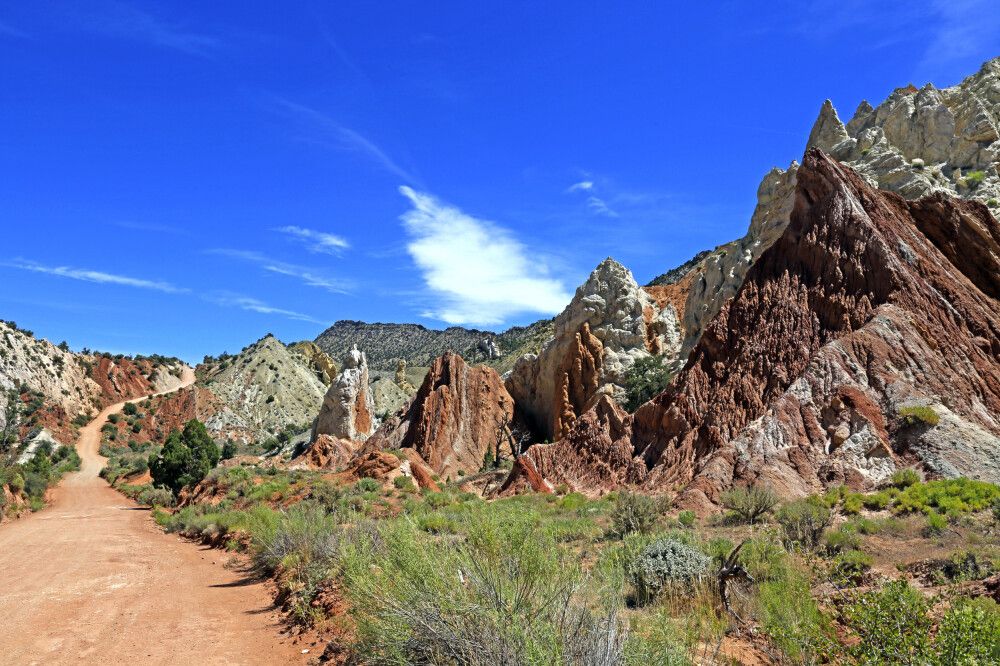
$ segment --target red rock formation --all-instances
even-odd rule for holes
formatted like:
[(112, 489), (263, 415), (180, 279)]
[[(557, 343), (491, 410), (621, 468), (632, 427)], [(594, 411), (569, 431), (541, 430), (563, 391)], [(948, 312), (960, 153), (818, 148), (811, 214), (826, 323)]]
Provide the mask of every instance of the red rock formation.
[(126, 356), (116, 360), (107, 356), (100, 356), (95, 359), (96, 363), (92, 366), (91, 377), (100, 387), (105, 404), (111, 404), (146, 395), (155, 392), (149, 378), (154, 369), (151, 362), (146, 359), (135, 362)]
[(435, 360), (416, 395), (407, 407), (384, 423), (369, 440), (371, 447), (381, 449), (399, 449), (408, 447), (414, 449), (435, 472), (443, 477), (456, 476), (460, 471), (467, 474), (479, 471), (487, 451), (495, 446), (498, 428), (510, 422), (513, 415), (513, 401), (496, 371), (486, 366), (469, 367), (457, 353), (449, 352)]
[[(1000, 480), (1000, 304), (996, 299), (1000, 262), (998, 223), (981, 204), (938, 196), (915, 202), (873, 189), (849, 169), (813, 149), (798, 172), (794, 208), (786, 231), (749, 271), (741, 289), (709, 325), (673, 384), (663, 393), (620, 422), (593, 410), (557, 445), (530, 448), (528, 455), (546, 478), (562, 476), (581, 486), (626, 483), (653, 489), (686, 486), (681, 502), (706, 508), (730, 484), (760, 482), (790, 496), (815, 491), (830, 483), (872, 484), (892, 474), (898, 454), (917, 457), (931, 473)], [(899, 424), (898, 408), (912, 404), (927, 405), (940, 415), (940, 424), (909, 432)]]
[(351, 441), (334, 437), (330, 435), (321, 434), (292, 462), (304, 464), (311, 468), (335, 470), (340, 469), (349, 463), (356, 451), (356, 447)]

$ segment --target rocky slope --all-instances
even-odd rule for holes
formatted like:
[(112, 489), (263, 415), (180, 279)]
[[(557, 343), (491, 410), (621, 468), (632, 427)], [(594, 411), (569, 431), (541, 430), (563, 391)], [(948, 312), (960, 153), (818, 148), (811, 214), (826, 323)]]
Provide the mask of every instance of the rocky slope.
[(787, 495), (806, 494), (832, 484), (869, 485), (886, 479), (901, 461), (917, 461), (930, 472), (1000, 481), (1000, 301), (1000, 226), (984, 205), (936, 194), (915, 203), (873, 188), (862, 177), (815, 149), (798, 170), (789, 225), (751, 268), (738, 294), (713, 318), (672, 387), (629, 417), (605, 402), (590, 411), (560, 443), (532, 448), (519, 464), (521, 479), (533, 475), (586, 488), (633, 485), (663, 492), (680, 484), (683, 504), (706, 509), (730, 484), (762, 482)]
[(479, 472), (488, 450), (495, 450), (498, 437), (513, 419), (514, 402), (494, 369), (484, 366), (471, 367), (456, 353), (447, 353), (434, 361), (422, 385), (409, 405), (384, 423), (369, 440), (365, 450), (412, 449), (436, 473), (445, 478)]
[(661, 286), (645, 290), (638, 285), (629, 271), (611, 259), (606, 259), (593, 272), (585, 283), (578, 288), (572, 302), (554, 320), (554, 335), (537, 355), (529, 354), (518, 360), (506, 381), (506, 388), (515, 401), (519, 411), (543, 438), (560, 438), (578, 415), (590, 408), (602, 393), (620, 399), (625, 375), (636, 359), (656, 354), (676, 358), (681, 342), (677, 311), (667, 298), (657, 298)]
[(64, 345), (57, 346), (7, 322), (0, 322), (0, 391), (19, 387), (29, 412), (23, 423), (24, 429), (47, 427), (63, 442), (73, 442), (74, 433), (71, 423), (76, 417), (97, 411), (105, 406), (131, 398), (172, 389), (179, 385), (181, 370), (184, 366), (179, 360), (160, 357), (131, 357), (72, 352)]
[[(996, 217), (1000, 208), (1000, 175), (997, 170), (1000, 159), (1000, 57), (984, 64), (979, 72), (953, 87), (940, 90), (929, 84), (918, 90), (913, 85), (898, 89), (876, 108), (863, 101), (852, 119), (844, 126), (829, 100), (823, 104), (806, 146), (817, 147), (848, 164), (871, 184), (912, 200), (938, 191), (985, 203)], [(709, 252), (684, 276), (673, 276), (674, 282), (682, 281), (685, 294), (683, 355), (697, 342), (704, 328), (738, 290), (750, 266), (778, 239), (787, 224), (794, 198), (796, 161), (786, 170), (774, 169), (764, 177), (758, 191), (758, 202), (746, 236)]]
[(326, 389), (316, 365), (269, 334), (235, 355), (225, 355), (216, 359), (209, 358), (197, 368), (198, 383), (168, 396), (154, 399), (142, 418), (143, 429), (165, 434), (193, 417), (203, 421), (213, 438), (255, 442), (262, 441), (289, 427), (306, 430), (320, 408)]

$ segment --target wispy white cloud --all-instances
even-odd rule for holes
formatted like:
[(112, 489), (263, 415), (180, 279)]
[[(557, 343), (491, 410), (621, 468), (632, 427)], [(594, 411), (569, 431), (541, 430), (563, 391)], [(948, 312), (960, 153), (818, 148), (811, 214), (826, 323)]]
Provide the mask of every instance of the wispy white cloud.
[(342, 250), (350, 247), (348, 241), (342, 237), (337, 235), (292, 225), (275, 228), (274, 231), (290, 236), (303, 243), (310, 252), (335, 255), (339, 255)]
[(223, 44), (218, 38), (199, 32), (192, 31), (132, 5), (122, 2), (107, 2), (104, 11), (89, 13), (76, 22), (74, 27), (92, 32), (145, 43), (191, 55), (206, 57), (214, 55)]
[(364, 156), (379, 167), (409, 183), (418, 183), (419, 179), (400, 166), (386, 153), (377, 145), (358, 132), (341, 124), (330, 116), (310, 107), (283, 99), (278, 99), (278, 104), (298, 118), (307, 122), (323, 131), (325, 135), (333, 138), (338, 149), (356, 152)]
[[(585, 204), (592, 214), (602, 216), (615, 218), (619, 216), (618, 212), (603, 198), (597, 195), (598, 188), (593, 179), (587, 178), (569, 186), (565, 191), (568, 194), (575, 194), (579, 193), (586, 194)], [(591, 174), (584, 174), (588, 176)]]
[(155, 290), (167, 293), (184, 293), (190, 290), (177, 287), (167, 281), (150, 280), (86, 269), (75, 268), (66, 266), (47, 266), (31, 261), (18, 258), (1, 264), (6, 266), (27, 271), (57, 276), (77, 280), (102, 284), (110, 284)]
[(257, 265), (265, 271), (298, 279), (306, 286), (324, 289), (332, 293), (341, 294), (348, 294), (353, 286), (350, 281), (331, 277), (324, 274), (320, 271), (314, 269), (276, 260), (258, 252), (234, 249), (222, 248), (206, 251), (208, 253), (248, 262)]
[(613, 209), (602, 199), (596, 196), (591, 196), (587, 198), (586, 203), (587, 207), (595, 214), (610, 217), (619, 217), (619, 214)]
[(546, 263), (534, 252), (530, 252), (507, 230), (491, 222), (475, 218), (456, 208), (443, 204), (431, 195), (403, 186), (399, 191), (412, 203), (412, 209), (400, 217), (411, 239), (407, 248), (437, 304), (421, 314), (453, 324), (497, 325), (520, 313), (555, 314), (563, 309), (571, 297), (560, 280), (549, 277)]
[(314, 323), (325, 326), (329, 323), (306, 314), (283, 308), (272, 306), (256, 298), (230, 292), (213, 292), (204, 296), (205, 300), (220, 306), (237, 308), (243, 310), (262, 314), (283, 316), (289, 319)]

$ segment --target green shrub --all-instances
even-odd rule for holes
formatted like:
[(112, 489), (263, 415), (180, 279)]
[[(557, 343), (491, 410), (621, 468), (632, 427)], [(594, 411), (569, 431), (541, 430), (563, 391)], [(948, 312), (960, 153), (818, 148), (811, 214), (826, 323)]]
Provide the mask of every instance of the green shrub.
[(943, 512), (958, 513), (958, 514), (984, 510), (992, 506), (993, 502), (1000, 500), (1000, 487), (991, 483), (963, 478), (916, 483), (900, 492), (893, 501), (893, 509), (898, 512), (925, 512), (933, 507)]
[(626, 395), (624, 406), (628, 412), (633, 412), (640, 406), (666, 389), (673, 377), (674, 372), (664, 365), (664, 357), (655, 355), (636, 360), (626, 374), (624, 381)]
[(152, 507), (174, 507), (175, 501), (173, 494), (168, 490), (164, 488), (155, 488), (149, 487), (140, 492), (135, 499), (141, 504)]
[(928, 614), (928, 601), (903, 579), (889, 583), (876, 590), (863, 594), (845, 609), (845, 620), (860, 640), (851, 650), (855, 658), (861, 663), (883, 665), (908, 664), (915, 665), (928, 663), (930, 659), (929, 637), (931, 624)]
[(183, 487), (195, 484), (205, 477), (208, 473), (219, 461), (221, 453), (219, 448), (209, 436), (203, 423), (194, 418), (186, 423), (182, 432), (172, 431), (160, 452), (149, 459), (148, 465), (155, 484), (165, 486), (177, 494)]
[(937, 425), (940, 421), (940, 417), (934, 409), (928, 406), (915, 405), (913, 406), (905, 406), (898, 409), (898, 414), (904, 426), (910, 426), (923, 425), (932, 427)]
[(971, 170), (965, 174), (964, 179), (965, 184), (971, 189), (978, 187), (983, 181), (985, 177), (985, 172), (981, 170)]
[(859, 582), (864, 573), (869, 570), (873, 562), (873, 558), (867, 554), (857, 550), (849, 550), (839, 553), (834, 559), (832, 572), (835, 579), (842, 581)]
[[(463, 664), (469, 666), (496, 664), (557, 664), (622, 663), (626, 631), (614, 608), (591, 611), (578, 600), (579, 570), (532, 520), (492, 506), (468, 522), (465, 540), (438, 540), (413, 529), (408, 523), (396, 521), (382, 525), (374, 534), (354, 539), (345, 551), (343, 579), (356, 629), (355, 652), (360, 663), (397, 664)], [(592, 655), (604, 653), (604, 661), (594, 663)]]
[(620, 538), (633, 533), (647, 534), (651, 531), (659, 516), (658, 501), (649, 496), (622, 490), (617, 496), (611, 514), (612, 525), (611, 533)]
[(835, 554), (858, 549), (860, 546), (860, 539), (853, 524), (851, 523), (845, 523), (835, 530), (828, 533), (825, 538), (827, 552), (831, 554)]
[(929, 511), (926, 517), (926, 522), (923, 531), (924, 536), (929, 537), (942, 535), (947, 528), (947, 520), (945, 516), (935, 511)]
[(891, 482), (893, 486), (901, 490), (920, 482), (921, 480), (920, 474), (916, 470), (909, 468), (897, 470), (891, 477)]
[(796, 544), (806, 549), (813, 550), (820, 544), (824, 533), (831, 523), (832, 514), (829, 508), (816, 498), (808, 498), (784, 504), (776, 513), (776, 519), (784, 533), (786, 544), (791, 546)]
[(422, 515), (417, 518), (417, 524), (420, 529), (431, 534), (452, 534), (457, 532), (457, 526), (453, 520), (441, 513), (436, 512)]
[(696, 523), (697, 517), (693, 510), (684, 510), (679, 513), (677, 517), (678, 523), (685, 528), (693, 528)]
[(138, 409), (135, 403), (130, 402), (126, 402), (122, 410), (125, 415), (129, 416), (133, 416), (138, 413)]
[(372, 478), (366, 477), (358, 480), (355, 485), (355, 489), (359, 492), (364, 493), (377, 491), (381, 487), (378, 481)]
[(700, 578), (706, 571), (711, 560), (699, 550), (676, 539), (668, 538), (657, 539), (642, 550), (628, 568), (627, 574), (634, 588), (637, 600), (641, 603), (647, 603), (653, 599), (663, 590), (672, 585), (681, 585), (688, 586)]
[(995, 664), (1000, 663), (1000, 608), (995, 601), (985, 596), (974, 599), (961, 599), (954, 603), (945, 615), (939, 627), (935, 642), (935, 650), (937, 654), (937, 662), (940, 666), (953, 665), (964, 665)]
[(733, 488), (723, 493), (721, 499), (722, 505), (732, 512), (732, 517), (740, 522), (753, 524), (773, 509), (779, 502), (777, 495), (769, 489), (758, 486)]
[(393, 478), (393, 486), (397, 489), (407, 493), (415, 493), (417, 489), (411, 477), (403, 475)]

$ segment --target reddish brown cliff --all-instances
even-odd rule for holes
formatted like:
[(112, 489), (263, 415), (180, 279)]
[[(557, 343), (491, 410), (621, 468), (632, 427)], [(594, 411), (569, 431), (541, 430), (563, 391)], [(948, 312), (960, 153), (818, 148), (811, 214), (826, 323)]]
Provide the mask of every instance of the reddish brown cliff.
[(413, 448), (433, 471), (445, 478), (479, 471), (487, 451), (495, 446), (499, 429), (511, 421), (513, 414), (513, 401), (496, 371), (486, 366), (471, 367), (457, 354), (449, 352), (434, 361), (418, 392), (409, 405), (388, 420), (373, 434), (365, 448), (390, 449)]
[[(872, 188), (848, 168), (812, 149), (798, 173), (794, 207), (787, 230), (750, 270), (741, 289), (710, 324), (671, 387), (620, 423), (597, 411), (580, 422), (561, 443), (528, 451), (534, 465), (548, 478), (583, 486), (627, 483), (657, 490), (683, 486), (682, 502), (707, 507), (727, 485), (763, 482), (788, 495), (812, 492), (832, 483), (871, 484), (890, 476), (901, 456), (920, 461), (930, 473), (1000, 480), (1000, 304), (996, 298), (1000, 267), (998, 223), (981, 204), (938, 196), (914, 202)], [(939, 422), (904, 425), (899, 412), (915, 405), (931, 409)]]

